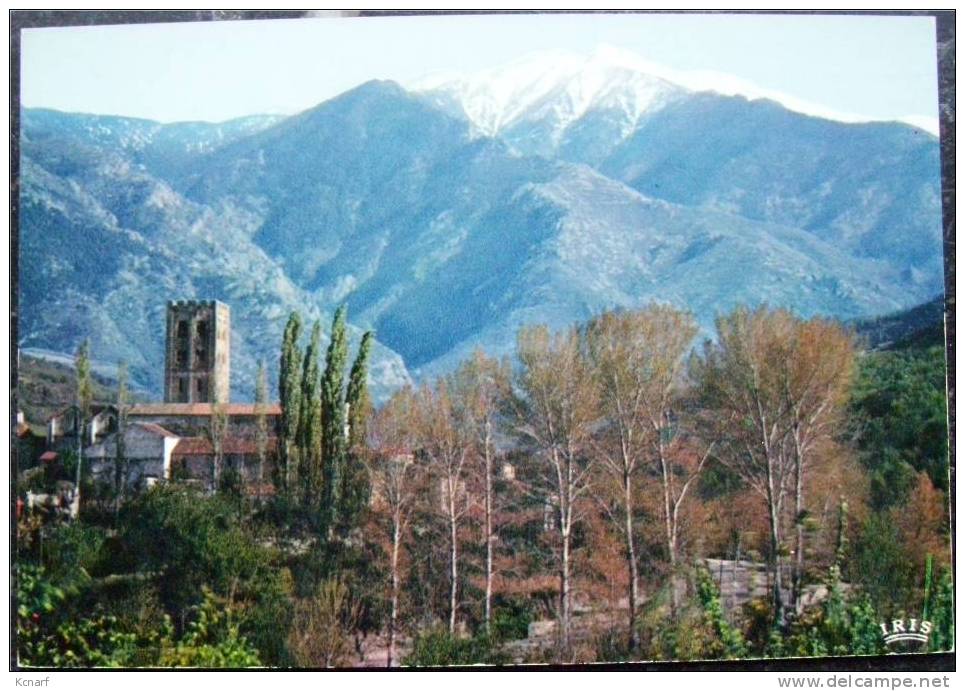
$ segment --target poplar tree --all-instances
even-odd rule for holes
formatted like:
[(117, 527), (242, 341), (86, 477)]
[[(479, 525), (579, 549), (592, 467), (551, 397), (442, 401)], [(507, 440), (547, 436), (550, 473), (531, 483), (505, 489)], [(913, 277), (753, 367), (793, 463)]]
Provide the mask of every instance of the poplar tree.
[(116, 401), (117, 411), (117, 421), (115, 439), (116, 446), (115, 451), (115, 475), (114, 479), (115, 491), (115, 520), (119, 512), (126, 484), (126, 463), (125, 434), (129, 402), (128, 381), (128, 372), (126, 363), (121, 362), (118, 367), (118, 385)]
[(283, 476), (279, 478), (287, 493), (291, 493), (294, 487), (297, 452), (295, 445), (301, 409), (301, 372), (302, 358), (298, 343), (301, 333), (301, 318), (297, 312), (292, 312), (285, 327), (281, 352), (279, 375), (279, 393), (282, 413), (279, 449)]
[(267, 455), (268, 439), (268, 428), (267, 411), (268, 397), (267, 374), (263, 360), (259, 360), (256, 378), (255, 399), (255, 420), (256, 448), (258, 460), (258, 489), (260, 493), (265, 480), (265, 467)]
[(319, 358), (321, 331), (320, 323), (316, 321), (313, 327), (310, 342), (305, 354), (302, 373), (301, 390), (301, 412), (299, 423), (297, 444), (301, 463), (301, 476), (303, 487), (305, 505), (318, 504), (320, 499), (321, 485), (321, 442), (322, 436)]
[(592, 460), (589, 455), (594, 424), (599, 420), (597, 391), (583, 353), (579, 332), (574, 327), (554, 336), (546, 326), (522, 327), (517, 336), (517, 353), (520, 364), (514, 388), (522, 394), (515, 402), (516, 430), (521, 440), (533, 450), (536, 474), (531, 491), (544, 497), (555, 513), (557, 571), (559, 575), (558, 612), (560, 649), (565, 655), (569, 655), (572, 605), (572, 545), (575, 526), (582, 520), (591, 486)]
[(76, 507), (74, 511), (75, 518), (79, 516), (80, 502), (80, 490), (82, 470), (83, 438), (86, 423), (89, 417), (93, 398), (93, 387), (89, 351), (90, 347), (89, 340), (85, 339), (81, 344), (75, 356), (76, 386), (76, 402), (77, 408), (76, 421), (77, 443), (77, 458), (75, 496)]
[(322, 511), (323, 526), (326, 532), (334, 526), (341, 487), (346, 443), (345, 434), (345, 396), (343, 379), (347, 358), (346, 306), (339, 307), (334, 316), (330, 341), (326, 356), (326, 366), (322, 381), (321, 400), (322, 442), (322, 463), (324, 471), (324, 481)]
[(371, 403), (367, 387), (368, 363), (374, 338), (373, 332), (369, 331), (363, 335), (358, 352), (351, 368), (346, 398), (348, 406), (349, 448), (354, 447), (365, 443), (367, 432), (366, 426), (368, 417), (371, 413)]
[(367, 421), (372, 408), (367, 386), (368, 364), (374, 334), (370, 331), (364, 334), (350, 372), (346, 396), (348, 435), (340, 503), (338, 508), (339, 522), (343, 530), (351, 529), (368, 500), (369, 492), (369, 483), (363, 457), (364, 449), (367, 437)]

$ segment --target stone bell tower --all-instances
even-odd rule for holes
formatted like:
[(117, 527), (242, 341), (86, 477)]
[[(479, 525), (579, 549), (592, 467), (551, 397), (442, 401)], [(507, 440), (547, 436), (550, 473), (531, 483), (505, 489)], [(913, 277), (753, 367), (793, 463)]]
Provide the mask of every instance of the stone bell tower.
[(218, 301), (169, 301), (167, 307), (164, 401), (174, 403), (193, 403), (228, 402), (230, 378), (230, 311), (228, 306)]

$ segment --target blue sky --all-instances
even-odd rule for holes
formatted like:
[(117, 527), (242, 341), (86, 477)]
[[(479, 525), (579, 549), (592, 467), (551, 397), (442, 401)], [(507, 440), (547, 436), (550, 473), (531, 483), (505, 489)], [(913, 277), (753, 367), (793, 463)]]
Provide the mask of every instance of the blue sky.
[(219, 121), (252, 113), (295, 113), (375, 77), (411, 83), (434, 71), (469, 72), (499, 65), (540, 50), (562, 50), (589, 55), (602, 45), (620, 48), (678, 73), (692, 73), (692, 83), (713, 86), (716, 72), (735, 77), (753, 95), (773, 95), (805, 112), (838, 113), (861, 119), (901, 119), (933, 124), (937, 121), (937, 82), (933, 19), (917, 17), (749, 15), (492, 15), (467, 17), (411, 17), (281, 20), (24, 30), (22, 41), (22, 105), (71, 111), (134, 116), (166, 121), (198, 120)]

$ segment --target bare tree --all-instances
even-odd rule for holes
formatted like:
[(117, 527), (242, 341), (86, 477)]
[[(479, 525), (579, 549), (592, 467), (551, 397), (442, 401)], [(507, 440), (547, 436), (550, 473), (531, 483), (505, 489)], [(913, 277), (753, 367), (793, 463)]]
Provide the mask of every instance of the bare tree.
[[(642, 465), (650, 461), (659, 472), (663, 491), (663, 512), (671, 574), (675, 578), (677, 567), (677, 525), (680, 505), (703, 463), (680, 485), (674, 460), (675, 443), (673, 411), (684, 355), (697, 330), (695, 322), (690, 315), (668, 306), (653, 305), (636, 312), (604, 313), (590, 323), (586, 332), (588, 351), (599, 392), (605, 428), (595, 449), (603, 470), (619, 483), (622, 493), (620, 511), (612, 517), (624, 540), (628, 572), (628, 615), (631, 647), (639, 643), (635, 626), (638, 595), (637, 561), (633, 523), (635, 508), (634, 479)], [(677, 588), (672, 586), (672, 610), (677, 611)]]
[(789, 436), (794, 467), (794, 488), (795, 560), (793, 573), (792, 596), (795, 609), (799, 609), (803, 583), (804, 563), (804, 521), (806, 514), (806, 476), (822, 442), (830, 442), (840, 420), (840, 415), (848, 394), (854, 365), (855, 350), (852, 337), (840, 325), (829, 321), (815, 319), (796, 326), (784, 375), (785, 404), (789, 412)]
[(656, 457), (659, 467), (663, 502), (662, 511), (671, 577), (671, 613), (675, 619), (679, 611), (679, 581), (681, 509), (689, 491), (704, 469), (716, 445), (714, 441), (708, 443), (700, 440), (694, 435), (686, 433), (682, 428), (679, 419), (675, 423), (669, 414), (663, 417), (663, 423), (656, 444)]
[(369, 432), (371, 451), (367, 464), (372, 490), (373, 513), (378, 523), (388, 532), (389, 548), (389, 599), (388, 648), (386, 666), (391, 668), (396, 656), (396, 640), (400, 607), (400, 561), (403, 542), (407, 533), (420, 484), (418, 468), (413, 459), (414, 441), (412, 432), (415, 401), (411, 389), (403, 389), (394, 396), (373, 419)]
[(784, 623), (784, 604), (782, 592), (781, 555), (783, 548), (781, 519), (786, 497), (794, 480), (795, 463), (787, 442), (791, 412), (785, 385), (786, 374), (796, 322), (793, 316), (784, 311), (761, 308), (751, 312), (741, 307), (729, 315), (717, 319), (718, 342), (706, 344), (702, 358), (693, 360), (693, 374), (711, 414), (720, 441), (715, 456), (736, 473), (765, 501), (769, 523), (774, 615), (777, 623)]
[(361, 613), (361, 605), (342, 581), (336, 578), (322, 581), (313, 597), (295, 600), (292, 625), (288, 643), (299, 666), (333, 668), (347, 663), (352, 646), (351, 633), (356, 629)]
[(564, 655), (570, 650), (571, 598), (571, 542), (574, 526), (582, 517), (578, 507), (589, 489), (592, 463), (589, 457), (592, 425), (596, 417), (597, 395), (582, 348), (578, 331), (573, 328), (552, 336), (545, 326), (523, 327), (518, 335), (517, 352), (521, 366), (515, 381), (521, 395), (516, 402), (517, 432), (532, 445), (540, 462), (536, 482), (546, 497), (554, 500), (556, 516), (555, 527), (558, 537), (559, 593), (559, 641)]
[(510, 388), (509, 364), (488, 357), (480, 350), (476, 350), (471, 358), (462, 364), (450, 378), (450, 384), (458, 409), (458, 417), (466, 427), (472, 446), (473, 459), (481, 472), (483, 515), (483, 536), (485, 548), (484, 622), (487, 634), (491, 628), (494, 563), (494, 552), (496, 499), (494, 488), (494, 470), (495, 450), (494, 435), (499, 411), (508, 399)]
[(419, 447), (426, 459), (428, 472), (439, 488), (439, 501), (431, 501), (432, 507), (444, 520), (448, 533), (450, 593), (448, 631), (454, 634), (458, 609), (459, 563), (459, 528), (469, 509), (466, 481), (467, 463), (470, 453), (471, 444), (466, 434), (465, 426), (459, 420), (446, 382), (440, 379), (433, 388), (425, 386), (417, 393), (417, 424)]

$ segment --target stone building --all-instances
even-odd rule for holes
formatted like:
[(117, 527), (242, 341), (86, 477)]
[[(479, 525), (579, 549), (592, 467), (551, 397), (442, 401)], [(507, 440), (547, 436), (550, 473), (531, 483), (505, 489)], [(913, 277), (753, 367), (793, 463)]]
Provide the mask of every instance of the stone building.
[(128, 420), (133, 421), (155, 423), (183, 437), (194, 436), (203, 436), (206, 430), (210, 428), (212, 417), (216, 411), (222, 412), (227, 418), (229, 433), (250, 437), (257, 424), (259, 412), (265, 416), (269, 436), (278, 436), (281, 412), (280, 404), (274, 403), (265, 404), (260, 412), (256, 404), (248, 403), (229, 403), (218, 406), (210, 403), (144, 403), (131, 406), (127, 413)]
[[(180, 439), (175, 435), (157, 424), (142, 422), (129, 422), (124, 429), (124, 485), (131, 489), (146, 488), (159, 481), (169, 479), (171, 475), (172, 454)], [(95, 444), (85, 450), (84, 455), (88, 461), (91, 474), (98, 483), (113, 484), (117, 451), (117, 432), (109, 435), (101, 442)]]
[[(81, 425), (81, 418), (80, 409), (75, 405), (71, 405), (48, 419), (46, 440), (47, 448), (58, 449), (63, 447), (76, 448), (77, 438)], [(117, 419), (117, 408), (113, 405), (96, 404), (91, 406), (85, 423), (83, 427), (83, 445), (87, 446), (99, 442), (106, 434), (116, 431)]]
[[(116, 405), (93, 405), (84, 421), (77, 406), (70, 406), (50, 418), (40, 450), (52, 454), (51, 463), (56, 463), (61, 450), (76, 451), (80, 440), (86, 470), (98, 484), (115, 484), (119, 434), (123, 434), (123, 484), (127, 490), (141, 490), (163, 481), (187, 482), (212, 491), (216, 458), (212, 438), (214, 428), (221, 426), (221, 469), (236, 473), (248, 495), (264, 498), (275, 491), (271, 483), (278, 451), (281, 411), (279, 403), (230, 403), (230, 310), (226, 304), (210, 301), (171, 301), (167, 302), (164, 402), (136, 403), (119, 410)], [(264, 421), (264, 437), (259, 426)]]
[[(277, 440), (274, 436), (264, 440), (264, 463), (261, 462), (258, 441), (256, 437), (235, 434), (224, 439), (222, 450), (222, 472), (235, 472), (244, 487), (255, 490), (260, 494), (268, 493), (274, 471), (277, 454)], [(213, 489), (214, 469), (216, 460), (214, 446), (209, 438), (201, 436), (181, 438), (173, 449), (171, 479), (176, 480), (182, 478), (196, 482), (206, 489)]]
[(230, 382), (230, 311), (228, 306), (218, 301), (190, 301), (168, 301), (167, 309), (164, 393), (164, 401), (171, 403), (189, 403), (228, 402)]

